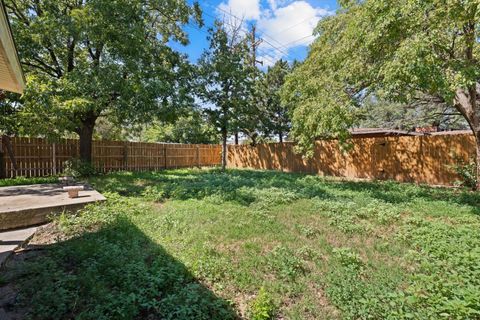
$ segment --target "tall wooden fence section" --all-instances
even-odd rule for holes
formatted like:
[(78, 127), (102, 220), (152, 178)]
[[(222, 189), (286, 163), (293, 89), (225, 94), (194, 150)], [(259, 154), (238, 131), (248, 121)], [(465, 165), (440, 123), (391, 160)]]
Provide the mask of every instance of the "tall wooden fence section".
[[(138, 171), (201, 166), (214, 166), (220, 164), (221, 145), (172, 144), (107, 141), (94, 141), (92, 153), (94, 167), (101, 172), (124, 170)], [(13, 137), (8, 140), (4, 137), (0, 142), (0, 177), (8, 178), (18, 176), (35, 177), (63, 173), (65, 161), (77, 157), (79, 153), (79, 141), (72, 139), (65, 139), (55, 143), (51, 143), (44, 139), (36, 138)]]
[(459, 179), (451, 166), (458, 163), (458, 159), (466, 160), (475, 155), (475, 145), (473, 135), (434, 135), (430, 136), (411, 136), (353, 139), (353, 149), (347, 152), (341, 150), (337, 141), (317, 141), (314, 150), (314, 155), (310, 160), (306, 160), (294, 152), (294, 143), (276, 143), (259, 145), (255, 147), (247, 146), (229, 146), (229, 167), (277, 170), (292, 172), (302, 172), (322, 175), (352, 178), (378, 179), (380, 180), (389, 179), (406, 182), (413, 182), (440, 185), (450, 185)]

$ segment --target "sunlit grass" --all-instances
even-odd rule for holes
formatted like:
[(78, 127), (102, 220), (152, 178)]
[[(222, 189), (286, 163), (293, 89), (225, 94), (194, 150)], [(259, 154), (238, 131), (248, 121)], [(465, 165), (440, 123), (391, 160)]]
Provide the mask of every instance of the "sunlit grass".
[[(274, 317), (293, 319), (357, 318), (476, 318), (480, 309), (480, 231), (480, 195), (466, 191), (432, 188), (388, 182), (345, 182), (307, 175), (243, 170), (227, 171), (188, 169), (161, 172), (119, 173), (93, 178), (89, 181), (109, 198), (106, 204), (90, 207), (75, 217), (62, 216), (56, 223), (68, 240), (51, 247), (47, 254), (25, 264), (23, 269), (23, 298), (28, 301), (36, 318), (80, 316), (84, 318), (131, 318), (224, 319), (238, 316), (259, 319)], [(164, 271), (175, 276), (165, 278)]]

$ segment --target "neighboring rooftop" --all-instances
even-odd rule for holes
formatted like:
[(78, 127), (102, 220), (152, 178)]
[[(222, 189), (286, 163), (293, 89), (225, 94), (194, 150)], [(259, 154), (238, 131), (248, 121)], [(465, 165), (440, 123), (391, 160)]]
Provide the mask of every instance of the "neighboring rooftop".
[(0, 89), (18, 93), (23, 93), (25, 86), (25, 82), (24, 78), (12, 33), (8, 20), (5, 7), (2, 0), (0, 0)]
[(469, 130), (461, 130), (439, 131), (435, 131), (430, 128), (434, 127), (428, 127), (427, 129), (423, 128), (416, 128), (415, 131), (400, 130), (396, 129), (380, 128), (356, 128), (349, 130), (353, 138), (363, 138), (376, 137), (399, 136), (412, 136), (435, 135), (448, 135), (469, 134), (473, 133)]
[(424, 134), (413, 131), (399, 130), (395, 129), (379, 128), (356, 128), (349, 130), (353, 138), (362, 138), (375, 137), (398, 136), (418, 136)]
[(449, 131), (441, 131), (429, 133), (429, 135), (457, 135), (468, 134), (472, 134), (472, 131), (470, 130), (451, 130)]

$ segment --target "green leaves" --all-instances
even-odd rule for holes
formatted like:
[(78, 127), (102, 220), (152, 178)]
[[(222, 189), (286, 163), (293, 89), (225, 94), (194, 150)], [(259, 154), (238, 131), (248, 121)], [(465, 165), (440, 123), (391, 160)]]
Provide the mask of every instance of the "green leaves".
[(238, 30), (228, 31), (223, 23), (217, 22), (214, 29), (210, 29), (210, 49), (203, 54), (199, 62), (198, 94), (204, 102), (213, 104), (211, 111), (215, 126), (230, 129), (229, 124), (235, 117), (235, 111), (240, 110), (241, 106), (246, 103), (250, 84), (249, 71), (246, 67), (246, 61), (248, 49), (245, 43), (245, 39), (237, 34)]
[(146, 122), (156, 117), (162, 120), (170, 119), (176, 108), (183, 108), (187, 105), (192, 105), (193, 99), (188, 89), (191, 77), (191, 69), (185, 58), (170, 48), (167, 43), (171, 40), (186, 44), (188, 40), (182, 26), (191, 20), (201, 24), (200, 11), (197, 5), (190, 6), (184, 1), (169, 0), (165, 1), (155, 0), (125, 0), (115, 1), (97, 0), (79, 1), (26, 0), (22, 1), (6, 1), (6, 3), (22, 62), (27, 75), (27, 91), (21, 102), (22, 112), (31, 116), (23, 124), (29, 134), (55, 135), (60, 136), (68, 132), (80, 132), (82, 128), (95, 122), (98, 117), (105, 116), (112, 122), (129, 125), (133, 122)]
[(175, 123), (169, 124), (164, 122), (151, 124), (146, 130), (144, 136), (147, 141), (152, 142), (167, 142), (182, 143), (209, 144), (218, 143), (219, 139), (218, 133), (215, 127), (205, 119), (199, 110), (192, 110), (191, 112), (176, 119)]
[[(306, 61), (289, 76), (283, 91), (283, 100), (295, 107), (292, 116), (294, 137), (298, 140), (300, 148), (305, 151), (311, 148), (316, 137), (325, 135), (345, 139), (348, 135), (347, 130), (355, 124), (359, 115), (356, 111), (362, 104), (363, 98), (371, 92), (382, 91), (389, 100), (399, 102), (409, 102), (423, 94), (432, 96), (446, 104), (453, 104), (457, 109), (456, 90), (474, 90), (479, 78), (480, 66), (478, 57), (480, 48), (478, 42), (479, 30), (478, 19), (480, 12), (477, 1), (446, 1), (435, 0), (425, 1), (403, 0), (370, 0), (366, 1), (343, 1), (336, 15), (320, 21), (316, 31), (319, 37), (312, 45)], [(476, 123), (473, 118), (467, 117), (468, 123)], [(478, 104), (473, 104), (473, 108), (478, 108)]]
[(290, 73), (293, 68), (287, 61), (279, 60), (273, 66), (268, 68), (267, 72), (260, 77), (257, 81), (255, 89), (255, 100), (253, 103), (258, 106), (259, 114), (255, 119), (256, 123), (260, 118), (260, 130), (267, 136), (277, 136), (281, 139), (289, 132), (291, 127), (288, 106), (287, 104), (281, 102), (280, 91), (285, 81), (286, 76)]

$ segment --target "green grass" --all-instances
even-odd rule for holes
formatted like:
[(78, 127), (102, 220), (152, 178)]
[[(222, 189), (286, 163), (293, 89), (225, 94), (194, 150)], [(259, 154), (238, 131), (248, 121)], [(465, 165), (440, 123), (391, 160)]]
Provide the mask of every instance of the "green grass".
[(36, 184), (53, 183), (57, 183), (58, 181), (58, 177), (52, 176), (54, 177), (40, 177), (30, 178), (20, 177), (5, 179), (0, 179), (0, 187), (12, 186), (23, 185)]
[(10, 281), (18, 283), (21, 290), (18, 302), (31, 306), (30, 314), (33, 319), (231, 319), (239, 317), (254, 319), (284, 318), (291, 319), (480, 319), (480, 195), (462, 190), (451, 190), (385, 182), (344, 182), (313, 176), (260, 171), (234, 170), (223, 173), (216, 170), (174, 170), (165, 172), (117, 173), (90, 179), (91, 183), (108, 197), (108, 203), (89, 207), (76, 217), (60, 216), (56, 224), (64, 240), (48, 247), (44, 254), (28, 260), (8, 272)]

